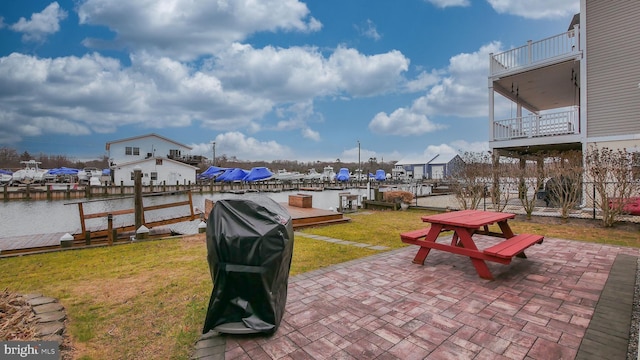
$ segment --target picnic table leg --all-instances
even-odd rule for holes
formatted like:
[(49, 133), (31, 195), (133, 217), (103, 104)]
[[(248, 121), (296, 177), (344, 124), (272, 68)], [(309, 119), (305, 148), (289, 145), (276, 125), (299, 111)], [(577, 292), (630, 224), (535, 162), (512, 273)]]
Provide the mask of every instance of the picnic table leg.
[[(439, 224), (435, 224), (430, 227), (424, 242), (435, 242), (441, 231), (443, 226)], [(418, 251), (413, 261), (412, 262), (416, 264), (424, 265), (425, 260), (431, 249), (432, 248), (421, 246)]]
[(500, 228), (502, 233), (506, 239), (508, 239), (514, 236), (514, 234), (506, 220), (504, 221), (497, 222)]
[[(460, 238), (460, 242), (462, 243), (465, 248), (474, 250), (479, 251), (474, 242), (472, 238), (473, 231), (463, 228), (459, 228), (454, 230)], [(492, 275), (487, 265), (484, 260), (476, 258), (470, 257), (470, 259), (478, 274), (481, 278), (489, 280), (493, 280)]]

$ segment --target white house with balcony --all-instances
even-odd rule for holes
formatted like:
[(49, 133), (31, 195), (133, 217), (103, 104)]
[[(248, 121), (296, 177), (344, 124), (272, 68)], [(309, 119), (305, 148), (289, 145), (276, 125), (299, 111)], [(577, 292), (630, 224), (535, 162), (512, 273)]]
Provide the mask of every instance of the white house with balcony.
[(193, 166), (200, 158), (189, 155), (192, 148), (156, 134), (149, 134), (108, 142), (106, 143), (113, 184), (134, 185), (133, 173), (136, 167), (142, 169), (142, 179), (143, 185), (156, 184), (165, 184), (170, 185), (195, 183), (197, 167)]
[[(631, 152), (640, 152), (640, 33), (640, 1), (591, 1), (581, 0), (581, 11), (571, 20), (567, 31), (545, 39), (535, 40), (501, 53), (490, 55), (489, 94), (489, 107), (490, 147), (494, 155), (530, 159), (545, 151), (556, 151), (577, 150), (586, 153), (590, 146), (607, 147), (611, 149), (626, 149)], [(505, 99), (516, 112), (509, 117), (499, 117), (495, 115), (499, 98)]]

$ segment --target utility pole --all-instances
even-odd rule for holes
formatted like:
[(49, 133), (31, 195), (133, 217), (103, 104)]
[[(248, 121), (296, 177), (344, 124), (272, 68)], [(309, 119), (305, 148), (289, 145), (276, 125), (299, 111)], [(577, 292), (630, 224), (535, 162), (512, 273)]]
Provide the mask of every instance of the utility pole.
[(358, 168), (359, 172), (358, 177), (358, 183), (360, 183), (362, 174), (361, 164), (360, 155), (360, 142), (361, 141), (357, 140), (358, 148)]
[(213, 143), (212, 141), (212, 146), (213, 156), (212, 165), (215, 166), (216, 155), (215, 152), (215, 144), (216, 146), (215, 140)]

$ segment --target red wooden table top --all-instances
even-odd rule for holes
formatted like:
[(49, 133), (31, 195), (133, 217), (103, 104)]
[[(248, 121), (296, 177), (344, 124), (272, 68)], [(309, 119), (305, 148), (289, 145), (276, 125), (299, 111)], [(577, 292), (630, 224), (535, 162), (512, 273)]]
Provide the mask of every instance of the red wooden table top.
[(434, 215), (422, 216), (421, 218), (423, 222), (435, 223), (453, 226), (457, 226), (471, 228), (476, 228), (502, 221), (515, 218), (516, 214), (498, 212), (475, 210), (464, 210), (460, 211), (456, 211)]

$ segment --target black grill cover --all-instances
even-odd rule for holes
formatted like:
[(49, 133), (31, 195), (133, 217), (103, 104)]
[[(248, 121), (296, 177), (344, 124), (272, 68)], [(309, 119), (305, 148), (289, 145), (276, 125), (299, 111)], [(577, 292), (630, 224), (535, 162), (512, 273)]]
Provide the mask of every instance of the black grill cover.
[(241, 198), (220, 200), (216, 202), (208, 219), (206, 235), (209, 268), (214, 283), (203, 330), (204, 334), (220, 325), (232, 323), (240, 323), (254, 332), (272, 334), (277, 330), (285, 310), (289, 272), (292, 256), (294, 239), (292, 221), (286, 209), (273, 200), (265, 196), (249, 196), (245, 195)]

